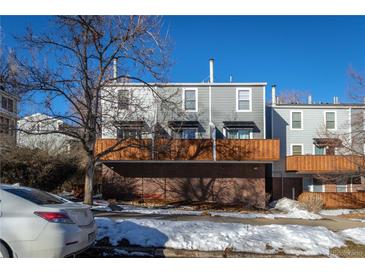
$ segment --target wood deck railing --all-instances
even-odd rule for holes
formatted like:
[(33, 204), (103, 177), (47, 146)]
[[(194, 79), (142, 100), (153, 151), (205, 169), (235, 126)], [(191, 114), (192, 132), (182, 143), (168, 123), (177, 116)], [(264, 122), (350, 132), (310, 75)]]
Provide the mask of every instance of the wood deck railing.
[(290, 172), (313, 173), (323, 173), (350, 172), (354, 172), (360, 168), (364, 168), (364, 157), (357, 156), (333, 155), (303, 155), (299, 156), (286, 156), (286, 171)]
[(280, 160), (280, 140), (276, 139), (259, 139), (243, 140), (221, 139), (217, 139), (216, 142), (217, 160), (225, 160), (248, 161), (276, 161)]
[[(214, 147), (212, 139), (198, 139), (192, 140), (170, 139), (160, 139), (153, 141), (150, 139), (135, 140), (131, 139), (120, 141), (113, 139), (98, 139), (96, 143), (95, 152), (97, 154), (115, 145), (114, 151), (101, 158), (101, 160), (162, 160), (188, 160), (214, 161), (213, 151)], [(265, 139), (242, 140), (220, 139), (216, 141), (216, 161), (278, 161), (280, 156), (279, 149), (280, 145), (279, 140)]]

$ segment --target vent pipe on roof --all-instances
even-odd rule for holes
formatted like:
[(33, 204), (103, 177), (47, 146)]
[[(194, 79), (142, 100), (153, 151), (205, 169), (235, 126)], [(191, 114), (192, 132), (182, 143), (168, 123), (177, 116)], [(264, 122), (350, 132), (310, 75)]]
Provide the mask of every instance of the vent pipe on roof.
[(214, 59), (210, 59), (209, 61), (210, 69), (210, 73), (209, 82), (212, 83), (214, 82)]
[(333, 103), (335, 104), (339, 104), (339, 99), (336, 95), (334, 98), (333, 96)]
[(117, 68), (117, 60), (115, 57), (113, 60), (113, 77), (115, 82), (117, 81), (116, 78), (118, 77)]
[(308, 97), (308, 104), (312, 104), (312, 97), (310, 94)]
[(276, 105), (277, 100), (276, 95), (276, 85), (272, 85), (271, 91), (272, 99), (272, 104), (273, 106)]

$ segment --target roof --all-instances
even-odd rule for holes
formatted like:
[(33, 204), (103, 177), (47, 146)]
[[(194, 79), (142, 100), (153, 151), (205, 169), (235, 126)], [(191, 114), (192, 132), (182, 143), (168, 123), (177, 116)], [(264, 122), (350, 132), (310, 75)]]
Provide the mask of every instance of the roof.
[(234, 127), (241, 128), (251, 128), (256, 127), (256, 126), (255, 122), (251, 121), (223, 121), (224, 125), (224, 127), (229, 128), (236, 128)]
[[(188, 87), (209, 86), (231, 86), (235, 87), (246, 86), (265, 86), (268, 84), (265, 82), (251, 82), (231, 83), (220, 83), (216, 82), (212, 83), (206, 82), (197, 82), (195, 83), (147, 83), (151, 86), (158, 87), (180, 86)], [(146, 84), (144, 83), (133, 83), (129, 82), (127, 83), (111, 83), (110, 86), (146, 86)]]
[(331, 103), (313, 104), (309, 104), (305, 103), (307, 104), (280, 104), (270, 105), (274, 108), (358, 108), (362, 109), (363, 107), (365, 110), (365, 104), (355, 103), (341, 103), (335, 104)]

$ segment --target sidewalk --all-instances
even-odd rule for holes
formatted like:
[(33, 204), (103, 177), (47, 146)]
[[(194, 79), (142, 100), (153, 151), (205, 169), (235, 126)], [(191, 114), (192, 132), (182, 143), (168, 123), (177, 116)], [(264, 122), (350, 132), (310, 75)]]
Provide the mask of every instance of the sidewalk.
[(134, 213), (112, 212), (95, 212), (95, 217), (107, 217), (113, 219), (139, 219), (137, 218), (146, 219), (153, 219), (173, 221), (206, 221), (220, 223), (237, 223), (253, 225), (268, 225), (272, 224), (285, 225), (293, 225), (316, 226), (322, 226), (332, 231), (336, 232), (341, 230), (359, 227), (365, 227), (365, 222), (356, 221), (339, 217), (323, 216), (323, 219), (313, 220), (286, 218), (269, 219), (263, 218), (236, 218), (232, 217), (210, 216), (177, 215), (169, 215), (147, 214)]

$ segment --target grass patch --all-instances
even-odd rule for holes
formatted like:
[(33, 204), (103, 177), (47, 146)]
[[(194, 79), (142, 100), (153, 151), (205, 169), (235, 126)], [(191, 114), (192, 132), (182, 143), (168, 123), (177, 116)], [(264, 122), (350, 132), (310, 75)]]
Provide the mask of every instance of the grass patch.
[(344, 258), (365, 258), (365, 245), (356, 244), (356, 243), (350, 241), (346, 241), (346, 246), (331, 249), (331, 254), (337, 257)]

